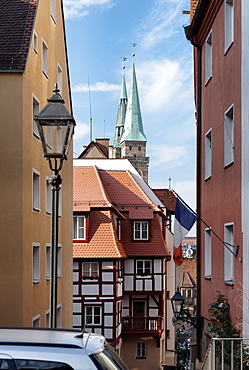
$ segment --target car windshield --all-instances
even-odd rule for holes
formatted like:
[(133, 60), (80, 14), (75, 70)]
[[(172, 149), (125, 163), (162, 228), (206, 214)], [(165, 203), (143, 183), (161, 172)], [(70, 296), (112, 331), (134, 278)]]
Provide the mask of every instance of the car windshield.
[(98, 353), (99, 354), (94, 354), (90, 356), (95, 365), (96, 365), (97, 369), (102, 370), (129, 370), (123, 361), (109, 344), (108, 343), (103, 351)]

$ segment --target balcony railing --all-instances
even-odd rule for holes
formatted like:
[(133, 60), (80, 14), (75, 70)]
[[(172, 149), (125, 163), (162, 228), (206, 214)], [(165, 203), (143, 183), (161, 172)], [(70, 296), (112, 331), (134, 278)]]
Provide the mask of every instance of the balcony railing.
[(158, 316), (156, 317), (123, 317), (122, 320), (122, 331), (126, 331), (133, 332), (137, 331), (138, 332), (157, 332), (155, 333), (161, 332), (162, 328), (162, 316)]

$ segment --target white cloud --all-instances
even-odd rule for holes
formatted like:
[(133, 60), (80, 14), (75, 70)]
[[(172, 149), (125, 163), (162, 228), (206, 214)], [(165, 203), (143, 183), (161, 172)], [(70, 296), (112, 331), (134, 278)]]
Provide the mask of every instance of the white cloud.
[(189, 162), (190, 156), (186, 147), (187, 146), (181, 146), (177, 145), (171, 146), (164, 144), (160, 145), (160, 144), (155, 145), (151, 144), (153, 145), (149, 145), (148, 150), (151, 157), (151, 166), (156, 167), (161, 171), (163, 166), (169, 169), (175, 168), (181, 166)]
[(94, 6), (99, 6), (103, 7), (104, 6), (108, 8), (112, 7), (114, 4), (113, 0), (64, 0), (65, 17), (67, 18), (80, 17), (85, 16), (89, 14), (89, 10), (86, 10), (86, 8), (90, 8)]
[[(157, 0), (153, 9), (148, 17), (144, 19), (140, 32), (140, 42), (142, 47), (149, 49), (159, 42), (166, 39), (179, 32), (177, 19), (179, 18), (183, 9), (184, 0)], [(174, 6), (171, 5), (174, 3)]]
[(74, 152), (77, 156), (82, 152), (83, 148), (83, 142), (87, 141), (85, 140), (84, 140), (89, 133), (90, 129), (89, 124), (84, 123), (80, 122), (77, 122), (76, 125), (74, 134), (73, 138), (74, 144)]
[[(90, 86), (90, 91), (93, 92), (93, 91), (98, 92), (104, 92), (120, 90), (120, 85), (116, 84), (109, 83), (105, 82), (96, 82), (95, 84), (91, 85)], [(76, 93), (81, 92), (89, 92), (89, 85), (87, 84), (79, 83), (79, 84), (72, 88), (72, 92)]]

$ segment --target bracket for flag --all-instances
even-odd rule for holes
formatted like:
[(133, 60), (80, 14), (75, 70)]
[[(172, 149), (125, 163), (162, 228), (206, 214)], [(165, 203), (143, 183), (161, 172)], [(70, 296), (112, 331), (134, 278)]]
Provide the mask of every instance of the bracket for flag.
[(237, 257), (239, 248), (239, 245), (234, 245), (224, 241), (219, 237), (217, 233), (215, 233), (211, 227), (192, 209), (179, 195), (176, 191), (172, 189), (172, 191), (176, 197), (178, 197), (185, 206), (202, 222), (217, 238), (235, 257)]

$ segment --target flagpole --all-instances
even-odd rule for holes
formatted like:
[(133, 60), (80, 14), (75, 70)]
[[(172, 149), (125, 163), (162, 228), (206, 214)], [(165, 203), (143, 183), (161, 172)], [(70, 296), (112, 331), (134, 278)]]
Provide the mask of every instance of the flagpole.
[[(237, 257), (239, 246), (239, 245), (236, 246), (227, 242), (223, 241), (204, 220), (188, 205), (179, 195), (173, 188), (172, 191), (177, 198), (179, 198), (182, 203), (202, 222), (203, 222), (203, 224), (209, 228), (209, 229), (218, 239), (235, 257)], [(230, 249), (229, 246), (234, 248), (235, 250), (235, 252)]]

